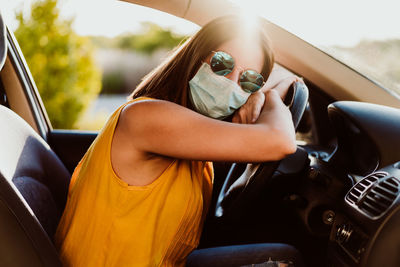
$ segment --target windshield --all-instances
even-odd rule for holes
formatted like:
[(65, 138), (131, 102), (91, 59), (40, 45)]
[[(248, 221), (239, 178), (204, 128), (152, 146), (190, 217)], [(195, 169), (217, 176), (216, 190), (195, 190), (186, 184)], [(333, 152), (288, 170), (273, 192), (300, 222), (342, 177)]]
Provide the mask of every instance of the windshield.
[(233, 1), (251, 12), (257, 12), (262, 16), (322, 50), (359, 72), (383, 87), (399, 95), (400, 91), (400, 18), (398, 14), (400, 4), (399, 0), (354, 0), (350, 1), (346, 0), (325, 1), (315, 0), (294, 1), (290, 0), (269, 1), (261, 0)]

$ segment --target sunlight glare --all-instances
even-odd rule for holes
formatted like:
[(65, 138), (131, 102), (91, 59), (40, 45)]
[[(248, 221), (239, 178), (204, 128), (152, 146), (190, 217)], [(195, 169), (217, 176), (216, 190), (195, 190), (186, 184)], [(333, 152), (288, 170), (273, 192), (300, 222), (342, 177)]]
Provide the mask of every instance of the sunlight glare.
[(254, 31), (257, 27), (258, 19), (258, 17), (255, 11), (254, 6), (252, 2), (248, 2), (240, 1), (236, 0), (231, 2), (236, 6), (237, 6), (240, 11), (238, 14), (240, 17), (240, 21), (242, 22), (241, 27), (241, 31), (242, 29), (244, 33), (252, 35), (252, 34), (256, 32)]

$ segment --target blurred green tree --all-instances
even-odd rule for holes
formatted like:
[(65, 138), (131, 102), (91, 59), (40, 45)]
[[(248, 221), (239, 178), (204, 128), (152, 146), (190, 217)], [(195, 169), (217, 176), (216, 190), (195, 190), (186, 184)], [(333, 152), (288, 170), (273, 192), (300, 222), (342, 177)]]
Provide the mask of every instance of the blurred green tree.
[(157, 50), (163, 48), (167, 49), (171, 49), (175, 47), (187, 37), (174, 34), (172, 31), (163, 28), (156, 24), (148, 22), (144, 22), (142, 25), (142, 33), (136, 34), (134, 35), (130, 34), (119, 36), (117, 44), (119, 48), (124, 49), (131, 49), (147, 54), (151, 54)]
[(19, 22), (15, 35), (20, 45), (43, 101), (52, 124), (54, 128), (61, 128), (68, 129), (72, 128), (80, 115), (101, 90), (101, 73), (95, 64), (94, 55), (94, 48), (88, 38), (79, 36), (72, 30), (71, 26), (73, 19), (66, 20), (59, 17), (59, 10), (57, 6), (57, 0), (40, 0), (32, 4), (30, 16), (25, 17), (21, 11), (17, 12), (16, 17)]

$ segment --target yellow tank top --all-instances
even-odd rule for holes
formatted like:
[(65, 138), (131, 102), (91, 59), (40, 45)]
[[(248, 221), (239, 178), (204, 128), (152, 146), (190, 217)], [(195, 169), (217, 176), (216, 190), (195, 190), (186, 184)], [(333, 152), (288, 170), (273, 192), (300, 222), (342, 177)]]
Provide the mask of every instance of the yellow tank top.
[(184, 266), (187, 255), (198, 245), (203, 223), (211, 197), (213, 171), (211, 162), (194, 161), (175, 159), (154, 182), (145, 186), (133, 186), (129, 185), (118, 177), (112, 168), (110, 157), (111, 141), (122, 108), (133, 101), (144, 100), (149, 98), (139, 98), (127, 102), (120, 106), (110, 117), (75, 169), (71, 179), (66, 206), (55, 235), (55, 243), (64, 266), (84, 267), (95, 266)]

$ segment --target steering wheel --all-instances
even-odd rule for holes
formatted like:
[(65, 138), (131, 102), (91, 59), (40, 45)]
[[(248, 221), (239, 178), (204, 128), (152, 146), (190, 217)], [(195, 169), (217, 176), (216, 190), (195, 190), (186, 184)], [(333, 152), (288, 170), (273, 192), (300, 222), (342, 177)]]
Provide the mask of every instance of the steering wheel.
[[(256, 164), (248, 163), (244, 171), (242, 166), (237, 163), (233, 163), (225, 179), (217, 200), (215, 210), (215, 218), (225, 217), (235, 211), (248, 207), (247, 205), (250, 203), (254, 196), (258, 196), (263, 187), (271, 177), (279, 165), (279, 161), (271, 161)], [(296, 130), (302, 117), (307, 105), (309, 92), (305, 84), (301, 82), (295, 82), (290, 87), (284, 100), (284, 102), (288, 107), (292, 115), (293, 124)]]

